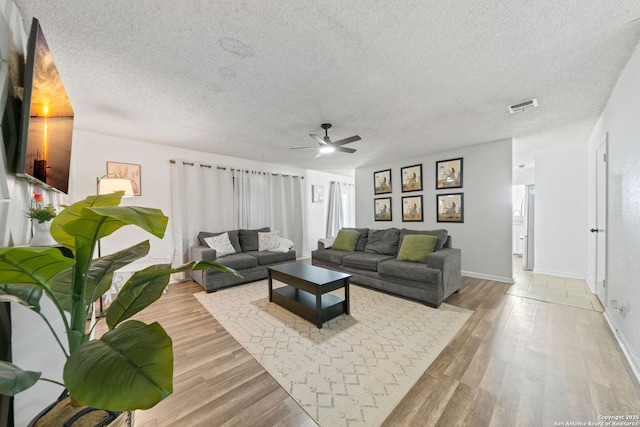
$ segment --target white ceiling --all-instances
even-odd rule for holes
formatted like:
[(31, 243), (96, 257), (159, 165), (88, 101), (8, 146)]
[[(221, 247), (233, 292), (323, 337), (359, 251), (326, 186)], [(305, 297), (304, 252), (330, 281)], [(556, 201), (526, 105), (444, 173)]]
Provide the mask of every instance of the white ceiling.
[[(640, 39), (640, 0), (577, 0), (503, 1), (469, 0), (389, 1), (341, 0), (283, 2), (223, 0), (145, 0), (58, 1), (16, 0), (28, 31), (33, 16), (40, 22), (75, 111), (75, 128), (140, 140), (268, 162), (322, 170), (351, 169), (511, 137), (516, 141), (515, 151), (528, 152), (540, 145), (586, 140), (624, 66)], [(314, 150), (289, 150), (293, 147), (316, 145), (308, 133), (322, 134), (321, 122), (333, 123), (329, 136), (334, 140), (359, 134), (363, 139), (347, 146), (359, 150), (354, 154), (336, 153), (316, 159)], [(511, 115), (506, 107), (537, 97), (539, 108)]]

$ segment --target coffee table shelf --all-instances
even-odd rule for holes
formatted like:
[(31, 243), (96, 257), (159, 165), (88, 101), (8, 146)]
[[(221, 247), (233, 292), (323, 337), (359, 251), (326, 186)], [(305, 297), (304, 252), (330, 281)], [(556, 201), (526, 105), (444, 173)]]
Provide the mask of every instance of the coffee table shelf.
[(345, 299), (332, 294), (325, 294), (321, 296), (321, 307), (319, 313), (316, 308), (316, 297), (317, 296), (288, 285), (283, 287), (273, 289), (272, 298), (274, 302), (301, 317), (317, 325), (320, 325), (325, 322), (343, 314), (347, 312)]

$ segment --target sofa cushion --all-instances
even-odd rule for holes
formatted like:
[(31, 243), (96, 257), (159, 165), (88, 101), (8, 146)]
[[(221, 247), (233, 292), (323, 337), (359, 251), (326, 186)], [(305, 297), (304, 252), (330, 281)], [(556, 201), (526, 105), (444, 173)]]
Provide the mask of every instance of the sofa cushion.
[(341, 229), (338, 233), (331, 247), (336, 250), (339, 250), (353, 252), (356, 248), (357, 242), (360, 235), (358, 231), (353, 230)]
[(364, 252), (386, 255), (396, 256), (398, 250), (399, 236), (399, 230), (395, 228), (388, 228), (390, 229), (376, 230), (370, 229), (368, 235), (368, 240)]
[(280, 246), (279, 231), (274, 232), (258, 232), (258, 250), (261, 251), (275, 250)]
[(400, 260), (415, 262), (424, 262), (429, 254), (433, 252), (437, 241), (437, 236), (427, 235), (408, 234), (410, 235), (405, 235), (399, 249), (397, 259)]
[[(235, 252), (242, 252), (242, 251), (239, 239), (239, 230), (233, 230), (227, 232), (229, 236), (229, 240), (234, 248)], [(204, 239), (208, 237), (217, 236), (222, 234), (225, 232), (207, 232), (203, 231), (198, 234), (199, 241), (202, 246), (208, 246)]]
[(410, 234), (427, 235), (437, 236), (437, 241), (434, 250), (437, 251), (442, 249), (448, 237), (448, 232), (446, 229), (424, 230), (412, 230), (404, 228), (400, 232), (400, 240), (399, 244), (402, 245), (402, 241), (405, 236)]
[(235, 249), (231, 243), (227, 232), (221, 234), (216, 236), (212, 236), (204, 238), (204, 240), (209, 247), (216, 250), (217, 257), (223, 257), (232, 254), (236, 253)]
[(328, 249), (324, 250), (316, 250), (312, 252), (312, 257), (319, 260), (331, 263), (338, 265), (342, 264), (343, 259), (346, 255), (353, 254), (353, 252), (344, 251), (332, 249)]
[(378, 272), (380, 276), (392, 277), (419, 282), (428, 283), (442, 283), (442, 273), (440, 270), (428, 267), (425, 263), (421, 263), (402, 261), (394, 259), (393, 259), (378, 263)]
[(291, 250), (287, 252), (263, 251), (251, 251), (246, 254), (252, 256), (257, 259), (260, 266), (264, 266), (273, 264), (280, 263), (287, 261), (295, 261), (296, 257), (296, 251)]
[(236, 270), (239, 270), (256, 267), (258, 266), (258, 259), (255, 257), (242, 252), (240, 253), (232, 254), (216, 260), (216, 262)]
[(367, 243), (369, 229), (367, 228), (354, 228), (346, 227), (342, 229), (350, 230), (354, 230), (359, 232), (360, 234), (358, 241), (356, 245), (355, 251), (364, 251), (365, 248)]
[(258, 232), (269, 232), (271, 228), (267, 227), (262, 227), (264, 228), (250, 230), (246, 229), (239, 229), (239, 243), (241, 247), (241, 252), (259, 251), (259, 247)]
[(362, 270), (377, 271), (377, 267), (379, 262), (391, 259), (394, 257), (387, 255), (371, 254), (369, 253), (355, 252), (344, 257), (342, 261), (343, 261), (343, 266)]

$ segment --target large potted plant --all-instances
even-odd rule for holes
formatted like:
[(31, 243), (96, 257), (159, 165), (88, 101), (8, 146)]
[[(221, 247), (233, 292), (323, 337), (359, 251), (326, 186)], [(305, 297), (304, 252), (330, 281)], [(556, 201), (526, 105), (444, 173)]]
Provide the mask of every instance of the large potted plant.
[[(21, 304), (40, 314), (49, 326), (49, 321), (40, 311), (40, 298), (44, 294), (53, 302), (64, 324), (67, 346), (63, 344), (64, 337), (55, 336), (67, 359), (63, 371), (63, 385), (70, 395), (68, 406), (97, 408), (121, 413), (150, 408), (172, 393), (173, 363), (172, 341), (159, 323), (146, 324), (129, 318), (161, 297), (172, 273), (211, 268), (236, 273), (226, 267), (212, 262), (189, 263), (173, 269), (170, 264), (156, 264), (133, 274), (107, 309), (104, 317), (109, 330), (97, 340), (90, 340), (91, 331), (87, 321), (94, 302), (110, 289), (113, 274), (118, 269), (147, 255), (150, 246), (147, 240), (115, 253), (97, 258), (93, 257), (98, 240), (127, 225), (134, 225), (162, 239), (169, 219), (157, 208), (119, 206), (123, 191), (109, 195), (91, 196), (67, 207), (57, 214), (51, 225), (51, 234), (60, 246), (70, 249), (73, 257), (65, 257), (58, 248), (34, 247), (0, 248), (0, 302), (9, 302)], [(0, 361), (0, 393), (12, 396), (34, 385), (40, 378), (40, 372), (26, 371), (11, 363)], [(55, 425), (53, 421), (47, 421), (47, 425)]]

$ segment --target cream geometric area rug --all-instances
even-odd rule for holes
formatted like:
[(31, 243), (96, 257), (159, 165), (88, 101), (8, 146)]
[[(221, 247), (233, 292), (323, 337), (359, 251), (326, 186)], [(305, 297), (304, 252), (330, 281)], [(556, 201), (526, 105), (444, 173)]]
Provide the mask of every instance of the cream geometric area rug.
[[(203, 292), (193, 294), (221, 324), (276, 380), (320, 426), (379, 426), (439, 354), (462, 327), (473, 312), (446, 304), (437, 309), (350, 284), (350, 316), (342, 315), (323, 324), (322, 329), (273, 303), (269, 303), (267, 280), (234, 287), (207, 294)], [(283, 285), (274, 280), (274, 288)], [(335, 292), (343, 297), (343, 289)]]

